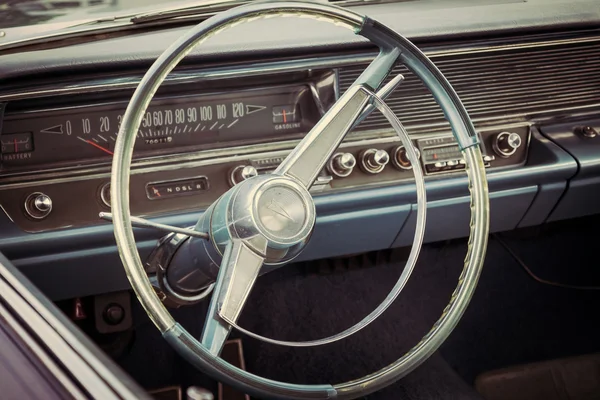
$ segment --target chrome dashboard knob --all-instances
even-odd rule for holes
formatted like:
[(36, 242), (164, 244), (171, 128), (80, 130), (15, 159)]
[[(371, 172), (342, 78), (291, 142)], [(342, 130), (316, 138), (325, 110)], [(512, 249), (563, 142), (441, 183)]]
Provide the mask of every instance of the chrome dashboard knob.
[(29, 217), (36, 219), (44, 219), (51, 213), (53, 204), (51, 198), (47, 195), (40, 192), (36, 192), (31, 194), (26, 198), (24, 206), (26, 212)]
[(356, 159), (352, 153), (336, 153), (330, 160), (327, 166), (328, 171), (333, 175), (339, 177), (346, 177), (350, 175), (356, 165)]
[(594, 138), (598, 136), (598, 132), (591, 126), (588, 125), (584, 126), (579, 126), (575, 128), (575, 133), (576, 133), (586, 138)]
[(240, 182), (258, 175), (258, 171), (254, 166), (250, 165), (241, 165), (236, 167), (235, 167), (230, 171), (229, 180), (230, 185), (233, 186)]
[[(391, 159), (392, 163), (397, 169), (404, 170), (408, 170), (412, 169), (412, 165), (407, 155), (405, 146), (401, 145), (394, 148), (391, 153)], [(418, 157), (420, 157), (420, 153), (418, 149), (415, 148)]]
[(369, 149), (361, 152), (360, 159), (361, 163), (360, 165), (362, 170), (367, 173), (374, 174), (380, 173), (388, 163), (390, 160), (389, 154), (384, 150), (373, 149)]
[(512, 132), (500, 132), (494, 139), (492, 145), (494, 151), (498, 156), (503, 158), (507, 158), (514, 154), (517, 150), (522, 144), (522, 140), (520, 136), (516, 133)]

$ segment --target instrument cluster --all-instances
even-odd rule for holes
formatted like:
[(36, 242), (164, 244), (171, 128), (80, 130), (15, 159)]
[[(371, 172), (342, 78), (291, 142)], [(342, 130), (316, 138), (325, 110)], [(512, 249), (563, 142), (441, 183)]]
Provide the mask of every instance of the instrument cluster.
[[(292, 85), (214, 93), (192, 94), (155, 98), (146, 111), (137, 134), (133, 158), (147, 155), (194, 151), (208, 145), (244, 143), (274, 139), (308, 131), (320, 116), (317, 110), (314, 99), (308, 85)], [(127, 102), (108, 103), (10, 113), (4, 116), (1, 137), (2, 171), (60, 164), (76, 164), (109, 161), (113, 152)]]

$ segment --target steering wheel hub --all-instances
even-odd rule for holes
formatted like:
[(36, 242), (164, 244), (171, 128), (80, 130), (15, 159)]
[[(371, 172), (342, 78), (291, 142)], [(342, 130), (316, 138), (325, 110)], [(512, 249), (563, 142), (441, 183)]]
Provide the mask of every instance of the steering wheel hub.
[(211, 216), (210, 229), (216, 245), (224, 250), (224, 246), (219, 245), (234, 239), (240, 239), (251, 249), (265, 258), (268, 263), (277, 263), (286, 262), (297, 256), (308, 240), (314, 227), (316, 216), (314, 202), (307, 189), (300, 185), (292, 178), (274, 175), (262, 175), (240, 182), (219, 200)]
[(270, 181), (256, 195), (254, 211), (257, 217), (257, 225), (264, 235), (274, 242), (284, 244), (294, 244), (307, 238), (311, 231), (315, 221), (314, 205), (310, 197), (303, 188), (292, 184), (285, 179), (278, 178)]

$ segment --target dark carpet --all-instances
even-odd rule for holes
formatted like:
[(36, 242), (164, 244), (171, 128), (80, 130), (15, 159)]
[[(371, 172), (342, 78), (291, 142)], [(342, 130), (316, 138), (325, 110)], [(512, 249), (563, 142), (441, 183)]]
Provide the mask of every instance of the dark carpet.
[[(483, 276), (473, 301), (459, 326), (439, 352), (409, 376), (392, 386), (367, 398), (376, 399), (479, 399), (471, 386), (476, 376), (484, 371), (521, 363), (600, 351), (599, 333), (594, 315), (600, 305), (600, 292), (579, 291), (546, 286), (532, 280), (498, 242), (491, 238)], [(274, 379), (298, 383), (337, 383), (362, 376), (386, 365), (400, 356), (417, 342), (438, 317), (448, 300), (458, 278), (466, 249), (464, 240), (425, 246), (412, 278), (394, 305), (377, 321), (349, 339), (322, 347), (293, 349), (269, 345), (243, 337), (247, 369), (252, 372)], [(337, 268), (323, 268), (324, 263), (306, 263), (289, 266), (261, 278), (253, 291), (240, 321), (241, 325), (264, 335), (287, 340), (309, 340), (333, 334), (360, 320), (382, 300), (399, 276), (403, 263), (402, 250), (370, 255), (373, 266), (368, 268), (352, 268), (353, 262), (329, 263)], [(505, 242), (540, 274), (547, 272), (552, 279), (563, 279), (577, 284), (586, 260), (594, 260), (596, 219), (552, 226), (538, 231), (502, 237)], [(214, 389), (216, 385), (183, 361), (170, 350), (139, 308), (135, 306), (136, 338), (129, 352), (119, 359), (122, 366), (145, 387), (152, 388), (174, 384), (199, 385)], [(173, 311), (174, 315), (196, 336), (200, 335), (206, 304)], [(587, 285), (596, 278), (590, 272), (585, 278)], [(588, 264), (590, 269), (598, 270), (598, 264)]]

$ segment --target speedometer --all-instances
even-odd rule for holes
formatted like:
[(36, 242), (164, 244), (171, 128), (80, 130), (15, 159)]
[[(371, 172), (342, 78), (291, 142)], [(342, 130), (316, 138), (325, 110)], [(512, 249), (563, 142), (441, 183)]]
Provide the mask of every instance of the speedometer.
[[(306, 86), (295, 86), (201, 95), (190, 95), (155, 99), (148, 108), (138, 129), (134, 155), (138, 156), (151, 153), (158, 153), (177, 148), (193, 149), (222, 142), (233, 142), (246, 143), (308, 131), (318, 117), (312, 95)], [(25, 166), (56, 162), (98, 160), (112, 155), (127, 102), (31, 111), (6, 115), (2, 135), (3, 165)], [(21, 141), (31, 140), (15, 147), (12, 134)]]

